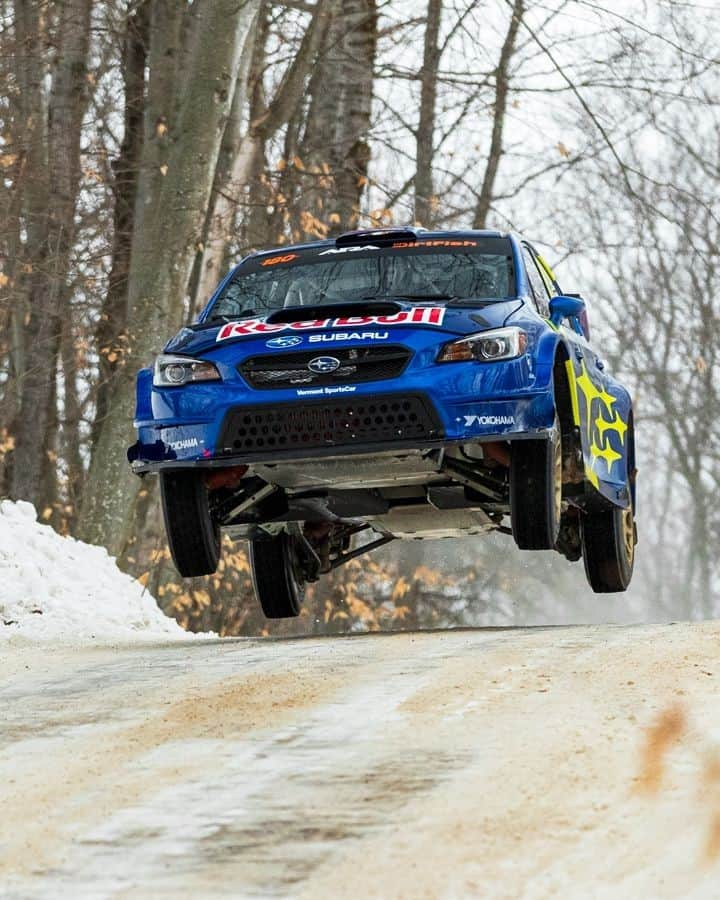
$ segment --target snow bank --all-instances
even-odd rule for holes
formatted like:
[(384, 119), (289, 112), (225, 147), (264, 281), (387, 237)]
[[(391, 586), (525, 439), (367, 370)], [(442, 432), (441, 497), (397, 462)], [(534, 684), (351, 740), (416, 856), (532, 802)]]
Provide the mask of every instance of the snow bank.
[(114, 559), (102, 548), (60, 535), (49, 526), (37, 523), (35, 508), (27, 502), (0, 501), (0, 643), (18, 635), (30, 640), (76, 642), (189, 637), (188, 633), (161, 612), (151, 594), (138, 582), (118, 569)]

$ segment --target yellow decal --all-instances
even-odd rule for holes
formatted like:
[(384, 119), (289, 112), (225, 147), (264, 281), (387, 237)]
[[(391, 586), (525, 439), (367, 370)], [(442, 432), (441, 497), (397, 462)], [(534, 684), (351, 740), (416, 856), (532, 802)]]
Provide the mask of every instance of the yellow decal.
[(541, 265), (544, 269), (547, 274), (554, 283), (555, 280), (555, 276), (554, 272), (550, 266), (544, 258), (537, 252), (537, 258)]
[(573, 419), (575, 425), (580, 426), (580, 417), (577, 392), (577, 387), (574, 369), (571, 361), (566, 359), (565, 364), (570, 388)]
[(576, 376), (571, 361), (566, 361), (570, 383), (573, 413), (576, 424), (580, 425), (579, 394), (583, 398), (585, 415), (586, 443), (590, 453), (590, 463), (585, 465), (586, 477), (597, 489), (599, 480), (597, 469), (598, 460), (603, 460), (607, 469), (607, 477), (611, 478), (614, 462), (623, 459), (618, 447), (612, 447), (611, 435), (617, 434), (620, 446), (624, 446), (626, 432), (628, 427), (615, 407), (618, 399), (603, 388), (599, 389), (589, 376), (584, 360), (581, 364), (581, 374)]
[(616, 411), (612, 422), (608, 422), (600, 416), (595, 419), (595, 425), (600, 439), (604, 441), (604, 435), (606, 431), (614, 431), (620, 435), (620, 443), (624, 445), (624, 437), (628, 426), (621, 420), (619, 413)]
[(608, 441), (608, 444), (601, 448), (594, 444), (591, 449), (594, 455), (599, 458), (605, 459), (608, 467), (608, 472), (610, 473), (614, 462), (622, 458), (622, 454), (615, 452)]

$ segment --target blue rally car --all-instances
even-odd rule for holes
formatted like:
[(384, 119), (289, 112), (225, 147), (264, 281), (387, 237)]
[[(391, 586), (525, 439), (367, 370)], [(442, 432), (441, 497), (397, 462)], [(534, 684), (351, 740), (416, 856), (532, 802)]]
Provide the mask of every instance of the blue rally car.
[(631, 398), (591, 347), (584, 301), (576, 294), (563, 294), (550, 267), (528, 242), (513, 234), (485, 231), (430, 232), (412, 227), (349, 232), (335, 239), (250, 254), (223, 280), (195, 325), (183, 328), (137, 381), (137, 442), (127, 453), (135, 473), (159, 472), (167, 535), (178, 572), (187, 577), (213, 573), (219, 561), (221, 530), (249, 542), (255, 591), (267, 618), (297, 616), (306, 583), (393, 539), (444, 538), (498, 531), (512, 535), (521, 550), (556, 550), (572, 561), (583, 559), (588, 582), (596, 592), (625, 591), (632, 576), (635, 545), (635, 460)]

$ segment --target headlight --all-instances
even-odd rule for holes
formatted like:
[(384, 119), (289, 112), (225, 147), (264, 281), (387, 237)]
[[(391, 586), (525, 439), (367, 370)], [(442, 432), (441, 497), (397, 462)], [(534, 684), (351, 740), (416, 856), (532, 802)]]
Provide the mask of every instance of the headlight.
[(199, 360), (186, 357), (163, 354), (155, 359), (153, 383), (154, 387), (181, 386), (193, 382), (201, 382), (221, 380), (221, 376), (213, 363), (203, 360)]
[(527, 333), (518, 327), (506, 327), (498, 329), (481, 332), (446, 344), (442, 347), (437, 358), (437, 362), (475, 361), (490, 362), (512, 359), (523, 354), (527, 347)]

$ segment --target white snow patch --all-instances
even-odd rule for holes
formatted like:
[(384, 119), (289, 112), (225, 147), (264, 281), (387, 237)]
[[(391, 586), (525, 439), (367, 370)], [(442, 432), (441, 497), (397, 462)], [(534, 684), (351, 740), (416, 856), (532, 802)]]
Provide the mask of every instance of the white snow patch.
[(49, 526), (36, 522), (36, 511), (31, 503), (5, 500), (0, 503), (0, 642), (19, 636), (32, 641), (75, 642), (178, 638), (191, 636), (173, 620), (163, 614), (152, 595), (137, 581), (121, 571), (105, 549), (62, 536)]

